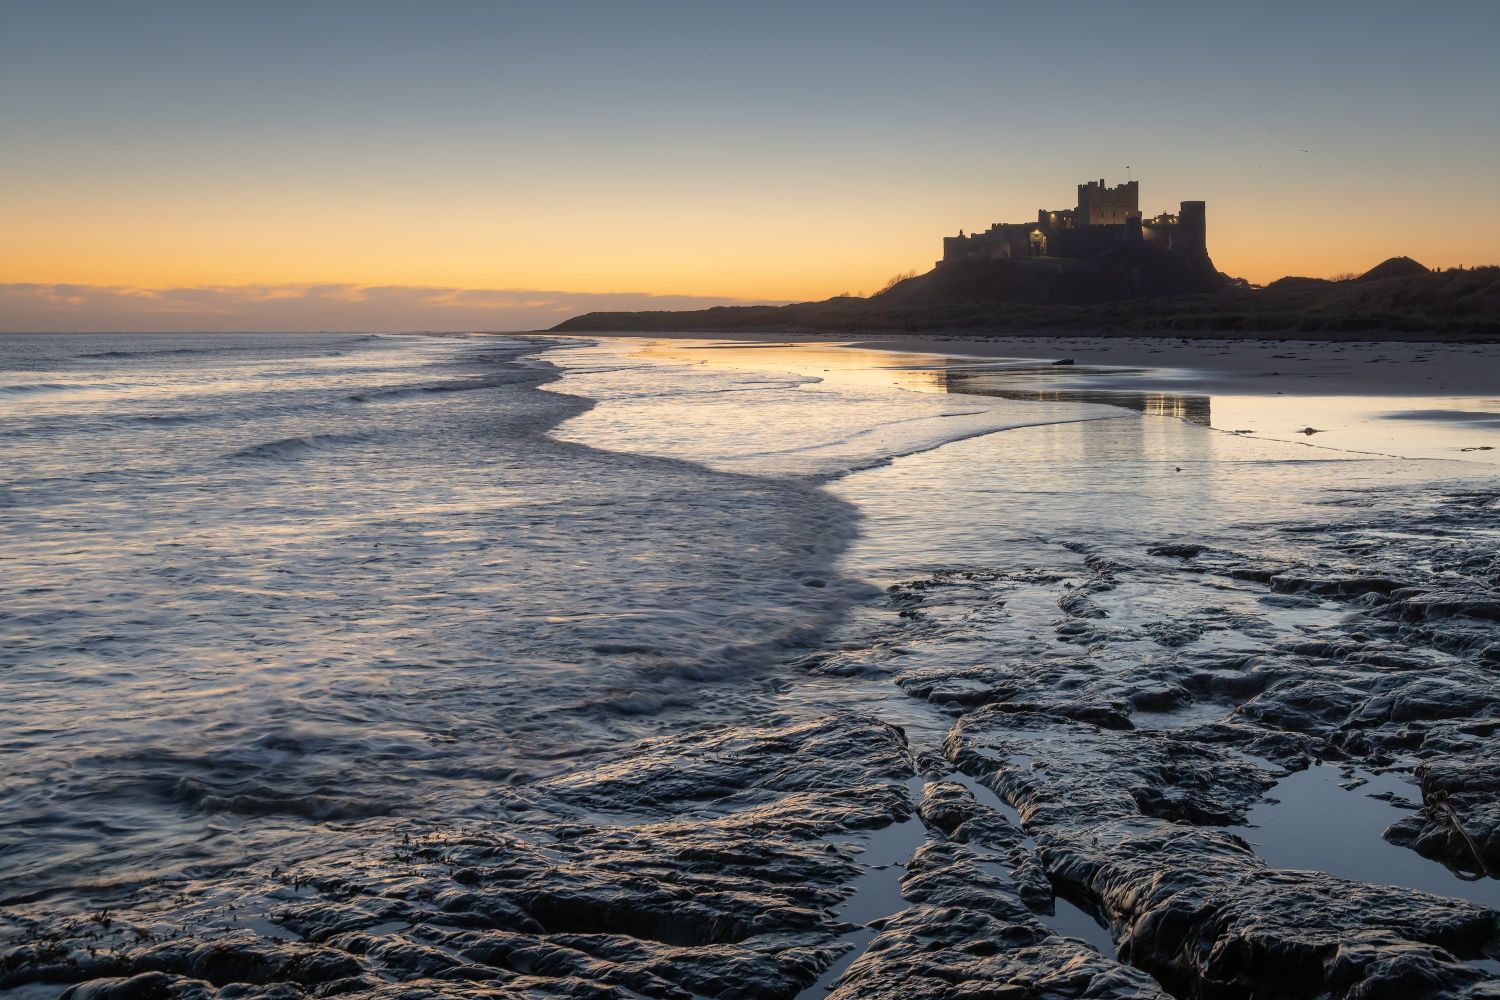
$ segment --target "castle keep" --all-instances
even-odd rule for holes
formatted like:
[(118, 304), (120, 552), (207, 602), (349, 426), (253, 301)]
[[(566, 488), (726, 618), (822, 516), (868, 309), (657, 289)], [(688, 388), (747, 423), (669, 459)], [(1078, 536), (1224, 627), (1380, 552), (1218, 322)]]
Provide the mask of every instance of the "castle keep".
[(1139, 182), (1132, 180), (1110, 188), (1103, 179), (1078, 185), (1075, 209), (1040, 210), (1034, 223), (995, 223), (983, 232), (944, 238), (941, 266), (957, 260), (1027, 260), (1098, 257), (1118, 248), (1147, 246), (1169, 251), (1175, 256), (1194, 261), (1207, 258), (1205, 201), (1183, 201), (1177, 214), (1161, 213), (1147, 220), (1139, 210)]

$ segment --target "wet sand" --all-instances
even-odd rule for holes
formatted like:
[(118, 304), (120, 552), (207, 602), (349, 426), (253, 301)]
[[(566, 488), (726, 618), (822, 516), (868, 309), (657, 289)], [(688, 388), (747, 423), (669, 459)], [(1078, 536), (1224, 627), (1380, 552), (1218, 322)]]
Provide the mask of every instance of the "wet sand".
[(1500, 344), (1210, 340), (1163, 338), (1022, 337), (973, 339), (932, 336), (848, 341), (858, 347), (905, 352), (919, 351), (985, 359), (1014, 358), (1048, 361), (1072, 359), (1079, 365), (1161, 369), (1166, 371), (1130, 380), (1136, 387), (1218, 393), (1325, 395), (1463, 395), (1500, 393)]
[(1133, 381), (1137, 387), (1215, 392), (1248, 391), (1295, 394), (1443, 395), (1500, 394), (1500, 344), (1448, 342), (1416, 343), (1367, 341), (1215, 340), (1198, 338), (1041, 336), (973, 337), (942, 335), (873, 336), (740, 334), (731, 336), (684, 333), (622, 334), (590, 333), (557, 338), (585, 341), (638, 340), (722, 345), (733, 348), (799, 347), (803, 351), (839, 346), (916, 355), (935, 355), (991, 361), (1006, 359), (1045, 362), (1073, 359), (1078, 365), (1164, 369), (1148, 379)]
[(1013, 337), (980, 339), (932, 336), (858, 340), (755, 337), (702, 339), (667, 336), (631, 339), (650, 346), (650, 355), (745, 369), (768, 367), (823, 379), (889, 384), (895, 378), (904, 388), (1028, 400), (1102, 403), (1150, 414), (1180, 417), (1219, 430), (1346, 452), (1409, 458), (1448, 459), (1500, 466), (1500, 345), (1221, 341), (1144, 338)]

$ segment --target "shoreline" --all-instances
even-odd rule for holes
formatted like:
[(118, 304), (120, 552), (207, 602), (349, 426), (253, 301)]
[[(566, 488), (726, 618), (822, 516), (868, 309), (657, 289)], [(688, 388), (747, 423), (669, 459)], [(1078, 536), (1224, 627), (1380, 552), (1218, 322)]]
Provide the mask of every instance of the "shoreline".
[[(1470, 360), (1477, 353), (1500, 361), (1500, 341), (1481, 342), (1295, 338), (1258, 339), (1199, 336), (1054, 334), (975, 336), (937, 334), (832, 334), (628, 332), (553, 333), (537, 331), (496, 336), (536, 336), (563, 340), (586, 339), (721, 343), (727, 347), (793, 347), (866, 349), (892, 353), (936, 355), (961, 360), (1073, 360), (1079, 365), (1190, 369), (1196, 373), (1190, 379), (1167, 382), (1134, 382), (1140, 388), (1187, 388), (1223, 391), (1244, 387), (1247, 380), (1263, 381), (1257, 388), (1308, 395), (1381, 394), (1423, 396), (1500, 394), (1500, 382)], [(1343, 357), (1301, 358), (1310, 352), (1331, 352)], [(1403, 364), (1424, 365), (1403, 378)]]
[(1327, 331), (1233, 331), (1208, 328), (1188, 330), (1136, 330), (1089, 327), (1075, 329), (1041, 328), (1020, 330), (1000, 327), (936, 328), (926, 333), (909, 329), (872, 327), (843, 330), (826, 330), (809, 327), (726, 329), (654, 329), (644, 326), (637, 329), (564, 329), (556, 327), (542, 330), (500, 332), (496, 335), (618, 338), (651, 337), (682, 339), (804, 340), (811, 341), (852, 340), (936, 340), (970, 343), (1032, 340), (1042, 338), (1057, 340), (1105, 340), (1222, 341), (1251, 344), (1315, 343), (1324, 344), (1500, 345), (1500, 335), (1487, 332), (1450, 332), (1383, 330)]
[[(1500, 464), (1500, 395), (1490, 374), (1493, 350), (1456, 345), (1327, 344), (1307, 341), (1270, 344), (1217, 341), (1184, 342), (1158, 338), (1030, 338), (975, 342), (931, 337), (825, 341), (762, 337), (758, 338), (626, 337), (648, 355), (742, 370), (769, 367), (821, 380), (867, 381), (872, 377), (919, 391), (1009, 398), (1102, 403), (1155, 416), (1174, 416), (1224, 432), (1347, 452), (1401, 458)], [(620, 341), (615, 337), (587, 337), (594, 342)]]

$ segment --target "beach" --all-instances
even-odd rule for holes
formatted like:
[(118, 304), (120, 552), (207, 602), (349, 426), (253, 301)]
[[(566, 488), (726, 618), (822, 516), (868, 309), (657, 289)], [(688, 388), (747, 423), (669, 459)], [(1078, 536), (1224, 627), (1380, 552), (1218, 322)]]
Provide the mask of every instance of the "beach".
[(514, 336), (76, 340), (62, 354), (3, 337), (8, 527), (6, 771), (0, 989), (38, 997), (208, 996), (234, 982), (237, 996), (941, 997), (975, 981), (1022, 996), (1232, 998), (1271, 986), (1295, 996), (1393, 996), (1418, 977), (1433, 996), (1493, 996), (1500, 952), (1494, 677), (1500, 655), (1499, 411), (1491, 346), (1058, 339), (718, 339)]

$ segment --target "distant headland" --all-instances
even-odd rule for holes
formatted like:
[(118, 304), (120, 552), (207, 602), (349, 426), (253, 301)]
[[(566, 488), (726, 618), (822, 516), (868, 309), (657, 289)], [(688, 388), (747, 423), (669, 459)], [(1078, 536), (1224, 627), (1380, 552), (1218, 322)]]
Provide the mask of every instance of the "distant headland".
[(870, 297), (847, 296), (781, 306), (734, 306), (675, 312), (595, 312), (572, 318), (552, 329), (557, 332), (829, 333), (891, 331), (1071, 332), (1259, 337), (1295, 336), (1322, 339), (1500, 339), (1500, 266), (1434, 272), (1407, 257), (1391, 258), (1361, 275), (1338, 280), (1287, 276), (1261, 288), (1217, 271), (1208, 252), (1206, 202), (1181, 200), (1178, 211), (1145, 217), (1140, 209), (1138, 180), (1109, 187), (1103, 179), (1078, 185), (1075, 208), (1038, 211), (1035, 221), (991, 224), (986, 230), (943, 238), (941, 259), (926, 274), (900, 276)]

